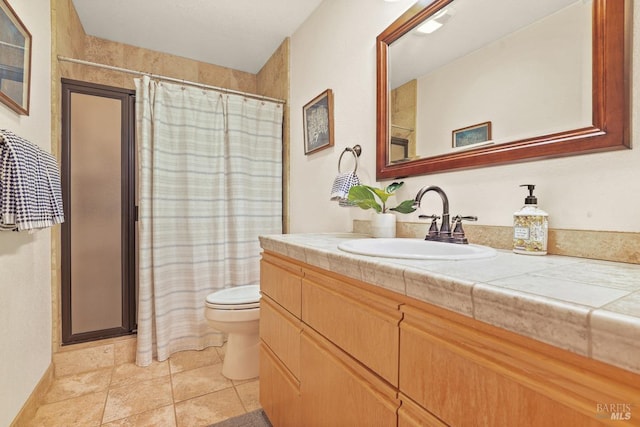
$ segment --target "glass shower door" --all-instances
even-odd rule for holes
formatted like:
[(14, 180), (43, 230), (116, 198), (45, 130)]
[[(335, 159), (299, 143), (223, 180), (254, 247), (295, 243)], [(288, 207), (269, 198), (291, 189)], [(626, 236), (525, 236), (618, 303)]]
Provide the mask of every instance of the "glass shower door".
[(133, 95), (128, 91), (63, 80), (63, 172), (65, 208), (67, 220), (63, 228), (62, 280), (63, 286), (62, 310), (63, 344), (79, 342), (131, 333), (135, 328), (134, 234), (133, 229), (135, 212), (133, 182)]

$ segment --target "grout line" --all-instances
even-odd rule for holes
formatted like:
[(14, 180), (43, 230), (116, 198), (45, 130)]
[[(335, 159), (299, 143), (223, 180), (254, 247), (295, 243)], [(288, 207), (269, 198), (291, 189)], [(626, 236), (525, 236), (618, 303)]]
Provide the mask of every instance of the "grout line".
[(108, 384), (107, 385), (105, 398), (103, 403), (101, 412), (100, 417), (100, 425), (101, 427), (104, 423), (104, 418), (106, 410), (107, 403), (109, 399), (109, 396), (111, 388), (111, 384), (112, 384), (115, 371), (115, 361), (114, 359), (114, 364), (111, 368), (111, 373)]
[(174, 374), (172, 370), (170, 358), (170, 356), (167, 360), (169, 372), (170, 384), (171, 389), (172, 405), (174, 417), (175, 426), (177, 427), (178, 425), (178, 420), (176, 408), (176, 403), (174, 393), (173, 378)]
[(248, 411), (236, 387), (236, 385), (233, 380), (232, 382), (232, 386), (241, 405), (243, 409), (245, 414), (249, 412)]

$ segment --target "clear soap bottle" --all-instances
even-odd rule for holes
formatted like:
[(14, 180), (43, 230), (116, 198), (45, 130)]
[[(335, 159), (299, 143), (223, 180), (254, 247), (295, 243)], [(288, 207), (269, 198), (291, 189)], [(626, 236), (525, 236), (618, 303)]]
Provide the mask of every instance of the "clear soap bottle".
[(522, 209), (514, 213), (513, 252), (520, 254), (535, 255), (547, 255), (548, 226), (548, 213), (539, 208), (537, 204), (537, 198), (532, 194), (536, 185), (521, 185), (521, 187), (527, 187), (530, 195), (526, 197), (525, 204)]

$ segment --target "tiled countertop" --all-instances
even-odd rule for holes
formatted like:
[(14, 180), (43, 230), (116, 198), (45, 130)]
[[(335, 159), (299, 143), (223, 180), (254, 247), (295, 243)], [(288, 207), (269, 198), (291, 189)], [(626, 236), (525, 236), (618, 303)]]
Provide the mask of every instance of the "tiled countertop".
[(409, 296), (558, 347), (635, 372), (640, 374), (640, 265), (608, 262), (552, 255), (542, 256), (517, 255), (509, 251), (499, 251), (496, 257), (487, 259), (456, 261), (437, 261), (407, 260), (356, 255), (339, 250), (338, 244), (345, 241), (369, 236), (347, 233), (327, 234), (297, 234), (264, 236), (260, 238), (262, 248), (328, 270)]

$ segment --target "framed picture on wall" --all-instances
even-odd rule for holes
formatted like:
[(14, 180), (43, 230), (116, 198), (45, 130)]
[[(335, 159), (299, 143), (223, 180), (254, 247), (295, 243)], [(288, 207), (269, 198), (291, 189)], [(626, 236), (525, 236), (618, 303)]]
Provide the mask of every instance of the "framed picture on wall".
[(19, 114), (24, 115), (29, 115), (30, 76), (31, 62), (31, 47), (32, 39), (31, 35), (17, 15), (6, 0), (0, 0), (0, 101)]
[(457, 148), (471, 146), (476, 144), (485, 143), (491, 139), (491, 122), (489, 121), (455, 130), (452, 133), (452, 147)]
[(308, 103), (303, 108), (303, 122), (305, 151), (305, 155), (310, 154), (334, 145), (333, 124), (333, 95), (331, 89), (327, 89)]

